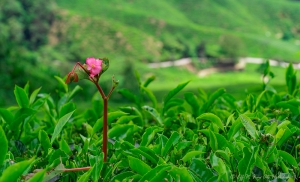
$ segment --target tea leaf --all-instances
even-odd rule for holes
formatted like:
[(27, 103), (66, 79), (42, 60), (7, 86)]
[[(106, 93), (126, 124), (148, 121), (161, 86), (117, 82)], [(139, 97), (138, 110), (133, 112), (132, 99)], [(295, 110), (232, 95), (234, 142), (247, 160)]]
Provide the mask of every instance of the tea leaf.
[(42, 170), (38, 172), (34, 175), (34, 176), (27, 181), (28, 182), (39, 182), (43, 181), (46, 171), (47, 170)]
[(255, 125), (251, 120), (251, 119), (244, 114), (240, 114), (240, 116), (239, 116), (241, 120), (241, 121), (245, 128), (253, 139), (257, 139), (258, 138), (257, 133), (257, 129), (256, 131)]
[(68, 86), (62, 78), (57, 76), (54, 76), (57, 81), (59, 82), (60, 86), (64, 89), (65, 93), (68, 93)]
[(41, 87), (33, 91), (31, 95), (30, 96), (29, 103), (30, 105), (34, 103), (35, 100), (37, 95), (39, 92), (41, 88)]
[(23, 88), (20, 87), (16, 85), (14, 91), (15, 97), (17, 102), (19, 106), (19, 107), (24, 108), (28, 108), (29, 106), (29, 101), (28, 96)]
[(152, 141), (155, 136), (156, 133), (163, 131), (163, 128), (158, 127), (156, 126), (152, 126), (154, 127), (150, 127), (146, 129), (142, 137), (142, 140), (140, 144), (142, 146), (148, 146)]
[(173, 166), (171, 170), (170, 171), (171, 176), (176, 180), (174, 181), (182, 181), (189, 182), (193, 182), (193, 178), (192, 177), (188, 171), (187, 168), (183, 167), (179, 167)]
[(143, 106), (143, 109), (149, 113), (153, 116), (160, 126), (163, 126), (163, 123), (159, 113), (158, 114), (157, 110), (149, 106)]
[(181, 137), (179, 133), (175, 131), (176, 132), (173, 132), (166, 144), (162, 150), (162, 156), (166, 156), (167, 152), (168, 153), (172, 146), (175, 146), (178, 142), (180, 138)]
[(5, 169), (0, 178), (0, 182), (9, 182), (18, 181), (19, 177), (23, 174), (32, 163), (34, 160), (34, 158), (20, 162), (16, 163), (17, 164), (12, 165)]
[[(108, 124), (109, 124), (113, 121), (122, 116), (127, 115), (127, 113), (119, 111), (114, 111), (116, 112), (112, 112), (108, 113)], [(93, 135), (99, 130), (103, 128), (103, 117), (100, 117), (102, 118), (98, 119), (93, 127)]]
[(151, 167), (139, 159), (138, 159), (134, 157), (128, 156), (129, 165), (132, 170), (143, 176), (144, 175), (152, 169)]
[(4, 131), (0, 125), (0, 144), (1, 148), (0, 153), (0, 165), (1, 167), (6, 157), (6, 154), (8, 150), (8, 142)]
[(288, 162), (289, 164), (296, 168), (298, 168), (298, 163), (294, 157), (290, 154), (285, 151), (279, 150), (278, 151), (278, 155)]
[(68, 122), (72, 115), (73, 115), (74, 111), (73, 111), (69, 113), (60, 118), (56, 126), (55, 127), (54, 131), (51, 138), (51, 142), (49, 143), (53, 144), (54, 141), (58, 136), (67, 122)]
[(168, 171), (172, 168), (170, 164), (163, 164), (165, 165), (161, 165), (157, 166), (148, 172), (142, 177), (140, 181), (160, 181), (164, 180), (167, 175), (168, 175), (168, 174), (167, 170)]
[(163, 114), (165, 110), (165, 107), (170, 100), (172, 98), (186, 86), (190, 81), (187, 81), (187, 82), (180, 84), (175, 88), (168, 93), (164, 100), (164, 103)]
[(40, 130), (39, 133), (39, 140), (43, 149), (46, 153), (48, 153), (48, 149), (52, 147), (50, 140), (47, 133), (43, 130)]
[(197, 156), (201, 155), (202, 154), (206, 152), (198, 151), (191, 151), (187, 153), (186, 153), (184, 157), (181, 159), (185, 162), (186, 162)]
[(145, 87), (141, 87), (143, 91), (145, 91), (146, 94), (152, 102), (153, 103), (153, 107), (156, 108), (157, 106), (157, 100), (153, 92), (149, 89)]
[(205, 113), (203, 114), (202, 114), (196, 118), (197, 121), (202, 120), (206, 120), (211, 122), (217, 126), (219, 126), (217, 127), (224, 131), (224, 126), (220, 118), (214, 114), (212, 113)]
[(212, 176), (213, 178), (213, 172), (211, 170), (202, 160), (194, 158), (192, 161), (192, 162), (189, 168), (189, 171), (192, 171), (193, 173), (201, 178), (203, 182), (208, 181)]
[(254, 146), (253, 151), (249, 152), (248, 148), (244, 147), (243, 150), (243, 157), (240, 161), (238, 165), (239, 174), (241, 177), (242, 178), (238, 178), (240, 182), (241, 181), (245, 182), (249, 181), (251, 176), (252, 172), (256, 159), (256, 158), (258, 151), (259, 148)]

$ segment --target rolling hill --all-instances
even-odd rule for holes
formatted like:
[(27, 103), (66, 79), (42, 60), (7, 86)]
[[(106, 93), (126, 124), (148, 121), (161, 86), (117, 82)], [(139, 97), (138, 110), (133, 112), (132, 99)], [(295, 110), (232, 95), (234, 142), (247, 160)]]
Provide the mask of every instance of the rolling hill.
[(107, 1), (91, 0), (56, 0), (59, 8), (57, 21), (53, 24), (50, 36), (50, 45), (55, 46), (55, 49), (63, 53), (70, 60), (82, 59), (90, 55), (107, 56), (117, 60), (126, 60), (148, 62), (177, 59), (183, 57), (194, 57), (198, 56), (197, 47), (205, 44), (205, 54), (210, 57), (248, 56), (278, 59), (288, 61), (299, 61), (300, 55), (300, 23), (299, 18), (300, 2), (281, 0), (276, 1), (270, 0), (215, 0), (211, 1), (207, 0), (153, 0), (149, 1), (143, 0), (130, 0), (126, 1), (116, 0)]

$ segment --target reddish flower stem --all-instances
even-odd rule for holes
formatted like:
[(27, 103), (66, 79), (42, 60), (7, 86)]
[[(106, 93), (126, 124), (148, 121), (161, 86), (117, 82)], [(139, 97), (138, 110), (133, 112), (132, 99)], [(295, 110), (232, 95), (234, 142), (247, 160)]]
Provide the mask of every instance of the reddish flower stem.
[(102, 89), (98, 83), (99, 82), (94, 82), (96, 86), (102, 97), (103, 101), (104, 108), (103, 109), (103, 141), (102, 150), (104, 154), (104, 162), (108, 161), (107, 160), (107, 151), (108, 151), (107, 147), (108, 135), (107, 137), (108, 133), (108, 123), (107, 119), (108, 105), (108, 97), (106, 96), (105, 95)]
[(107, 160), (107, 154), (108, 148), (107, 150), (108, 134), (108, 128), (107, 113), (108, 99), (106, 96), (103, 100), (104, 104), (103, 115), (103, 148), (102, 148), (104, 155), (104, 162), (108, 161)]
[(64, 172), (69, 172), (82, 171), (86, 171), (92, 168), (90, 167), (83, 167), (81, 168), (74, 168), (68, 169), (64, 169)]
[[(107, 155), (108, 149), (107, 145), (108, 139), (108, 123), (107, 119), (108, 105), (108, 100), (110, 96), (115, 88), (115, 86), (114, 85), (107, 96), (106, 96), (99, 84), (98, 81), (100, 77), (98, 77), (95, 79), (90, 77), (90, 79), (96, 86), (103, 100), (103, 106), (104, 104), (103, 113), (103, 143), (102, 150), (104, 154), (104, 162), (108, 161), (107, 160)], [(77, 62), (73, 68), (72, 72), (74, 72), (77, 66), (81, 67), (89, 76), (89, 71), (85, 69), (83, 65), (81, 63)], [(71, 171), (72, 170), (76, 171), (74, 170), (78, 169), (86, 169), (84, 168), (76, 168), (72, 169), (68, 169)], [(89, 168), (88, 166), (87, 168)]]

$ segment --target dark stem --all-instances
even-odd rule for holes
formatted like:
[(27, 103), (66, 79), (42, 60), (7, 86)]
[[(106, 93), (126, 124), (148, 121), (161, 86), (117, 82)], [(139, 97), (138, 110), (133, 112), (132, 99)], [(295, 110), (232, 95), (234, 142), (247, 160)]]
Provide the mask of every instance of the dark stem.
[[(108, 161), (107, 160), (107, 154), (108, 148), (107, 150), (108, 135), (107, 137), (108, 133), (108, 123), (107, 119), (108, 105), (108, 97), (106, 96), (105, 95), (102, 89), (98, 83), (96, 82), (94, 82), (96, 86), (102, 97), (103, 101), (103, 106), (104, 104), (103, 111), (103, 141), (102, 150), (104, 154), (104, 162)], [(109, 95), (110, 95), (113, 89), (112, 89)]]
[(107, 147), (108, 135), (107, 137), (108, 129), (107, 115), (108, 99), (106, 96), (103, 100), (104, 102), (103, 117), (103, 148), (102, 148), (104, 155), (104, 162), (108, 161), (107, 160)]
[(112, 87), (108, 95), (107, 94), (107, 98), (111, 98), (110, 97), (112, 93), (115, 88), (116, 87)]

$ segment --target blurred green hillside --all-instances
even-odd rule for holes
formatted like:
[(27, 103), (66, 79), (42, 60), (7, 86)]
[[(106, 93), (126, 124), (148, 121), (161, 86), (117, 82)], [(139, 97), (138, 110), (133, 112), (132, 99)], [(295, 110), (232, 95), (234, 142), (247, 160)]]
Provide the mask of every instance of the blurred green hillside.
[[(91, 0), (0, 0), (0, 80), (2, 84), (0, 88), (0, 105), (4, 105), (13, 99), (12, 90), (15, 84), (24, 85), (29, 80), (33, 89), (43, 86), (42, 90), (48, 93), (55, 92), (56, 82), (54, 75), (64, 76), (71, 70), (74, 63), (79, 61), (83, 63), (86, 57), (109, 57), (112, 62), (110, 70), (102, 78), (103, 85), (110, 85), (110, 75), (115, 74), (121, 81), (121, 87), (127, 87), (125, 80), (132, 79), (134, 69), (143, 70), (141, 74), (154, 72), (147, 69), (144, 63), (174, 60), (186, 57), (201, 57), (209, 60), (206, 66), (222, 60), (229, 60), (234, 61), (238, 57), (260, 57), (295, 62), (300, 60), (300, 20), (299, 16), (300, 2), (285, 0), (186, 0), (182, 1), (178, 0), (130, 0), (126, 1), (116, 0), (107, 1)], [(178, 69), (168, 70), (168, 73), (178, 73)], [(198, 63), (197, 68), (206, 67)]]
[(71, 54), (77, 58), (84, 58), (89, 55), (108, 55), (113, 57), (117, 55), (125, 58), (146, 62), (170, 60), (186, 57), (193, 57), (198, 56), (197, 46), (205, 45), (205, 56), (212, 57), (247, 56), (269, 58), (288, 61), (298, 61), (300, 57), (300, 21), (299, 17), (300, 3), (295, 1), (251, 0), (184, 0), (153, 0), (149, 1), (143, 0), (122, 1), (118, 0), (105, 1), (91, 0), (84, 1), (78, 0), (59, 0), (57, 2), (64, 26), (61, 26), (65, 34), (60, 39), (60, 47), (70, 46)]

